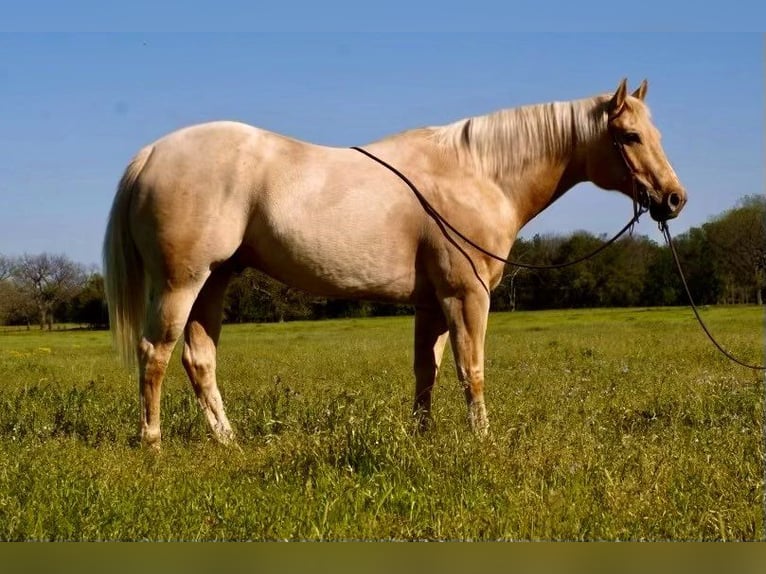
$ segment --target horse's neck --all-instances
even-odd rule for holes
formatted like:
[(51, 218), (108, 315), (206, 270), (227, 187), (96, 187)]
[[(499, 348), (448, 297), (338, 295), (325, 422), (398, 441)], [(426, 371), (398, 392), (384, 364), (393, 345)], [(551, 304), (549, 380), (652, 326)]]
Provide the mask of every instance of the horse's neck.
[(582, 171), (573, 161), (575, 157), (564, 157), (530, 164), (518, 172), (506, 176), (496, 183), (504, 192), (514, 206), (519, 226), (523, 226), (576, 184), (583, 181)]
[(461, 137), (454, 140), (470, 157), (484, 177), (492, 180), (506, 195), (515, 207), (518, 223), (521, 227), (576, 184), (586, 180), (582, 140), (584, 136), (590, 139), (598, 135), (593, 126), (585, 125), (598, 101), (594, 99), (533, 106), (507, 111), (467, 120), (460, 131)]

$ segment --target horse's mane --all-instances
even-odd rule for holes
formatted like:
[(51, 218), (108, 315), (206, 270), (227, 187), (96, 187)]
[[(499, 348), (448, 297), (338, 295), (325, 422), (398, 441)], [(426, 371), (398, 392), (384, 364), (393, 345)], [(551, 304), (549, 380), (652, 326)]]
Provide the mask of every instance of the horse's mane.
[(471, 158), (475, 167), (488, 176), (502, 179), (506, 174), (519, 173), (528, 165), (539, 162), (541, 158), (559, 159), (570, 155), (575, 146), (588, 143), (602, 134), (606, 128), (605, 106), (609, 96), (597, 96), (586, 99), (530, 105), (498, 111), (487, 115), (463, 119), (434, 129), (434, 137), (441, 143), (452, 148), (459, 156)]

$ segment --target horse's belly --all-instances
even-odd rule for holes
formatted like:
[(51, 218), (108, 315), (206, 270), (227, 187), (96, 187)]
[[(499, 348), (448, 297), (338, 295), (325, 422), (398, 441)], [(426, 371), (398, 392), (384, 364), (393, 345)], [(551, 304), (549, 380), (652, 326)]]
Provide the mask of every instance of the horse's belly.
[(416, 284), (415, 249), (411, 247), (412, 241), (402, 238), (371, 234), (361, 236), (350, 228), (345, 234), (342, 222), (337, 222), (335, 228), (320, 234), (302, 229), (294, 229), (287, 234), (264, 230), (249, 237), (238, 255), (243, 264), (257, 268), (285, 284), (318, 295), (333, 297), (361, 298), (405, 302), (412, 300)]
[(283, 151), (279, 157), (292, 157), (289, 169), (268, 169), (253, 198), (254, 207), (245, 236), (244, 247), (251, 264), (286, 284), (317, 294), (336, 297), (354, 297), (406, 302), (412, 300), (416, 285), (416, 256), (423, 216), (411, 193), (394, 178), (387, 179), (379, 166), (360, 157), (356, 151), (305, 147)]

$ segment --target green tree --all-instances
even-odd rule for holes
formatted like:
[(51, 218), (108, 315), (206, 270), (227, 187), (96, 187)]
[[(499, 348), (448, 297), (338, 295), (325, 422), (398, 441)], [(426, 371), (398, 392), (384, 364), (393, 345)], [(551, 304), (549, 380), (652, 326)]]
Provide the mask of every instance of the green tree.
[(247, 269), (232, 279), (227, 292), (224, 307), (224, 319), (228, 322), (270, 322), (312, 318), (315, 299), (299, 290), (289, 287), (277, 281), (254, 269)]
[(85, 283), (86, 274), (82, 265), (72, 261), (64, 255), (53, 255), (46, 253), (36, 255), (25, 254), (18, 259), (13, 272), (14, 283), (25, 301), (24, 306), (33, 306), (37, 314), (40, 330), (47, 326), (51, 331), (54, 320), (54, 311), (72, 299)]
[(67, 306), (67, 319), (72, 322), (86, 325), (90, 328), (95, 329), (107, 328), (109, 324), (103, 277), (99, 273), (93, 272), (87, 278), (84, 285), (71, 300)]
[(730, 209), (703, 226), (708, 239), (713, 265), (722, 283), (722, 287), (719, 300), (726, 303), (747, 303), (756, 302), (763, 305), (763, 292), (766, 287), (766, 197), (751, 195), (743, 198), (737, 207)]
[(648, 306), (670, 306), (683, 304), (682, 289), (670, 251), (666, 246), (657, 249), (648, 265), (641, 297), (641, 304)]
[(594, 258), (594, 266), (598, 275), (601, 279), (599, 283), (599, 301), (601, 305), (615, 307), (637, 306), (645, 303), (643, 299), (643, 288), (647, 281), (650, 266), (660, 249), (656, 244), (645, 236), (627, 236), (619, 240), (612, 246)]

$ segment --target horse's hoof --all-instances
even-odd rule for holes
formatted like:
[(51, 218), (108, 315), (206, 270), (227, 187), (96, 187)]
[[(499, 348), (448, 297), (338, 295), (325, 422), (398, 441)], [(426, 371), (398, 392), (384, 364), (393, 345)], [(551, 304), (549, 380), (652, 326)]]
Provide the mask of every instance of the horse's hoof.
[(233, 431), (229, 428), (224, 428), (218, 427), (213, 429), (213, 435), (216, 441), (221, 444), (225, 446), (236, 445), (236, 439)]
[(142, 428), (140, 437), (142, 445), (152, 450), (156, 451), (160, 451), (161, 441), (161, 433), (159, 429), (151, 430), (147, 428)]

